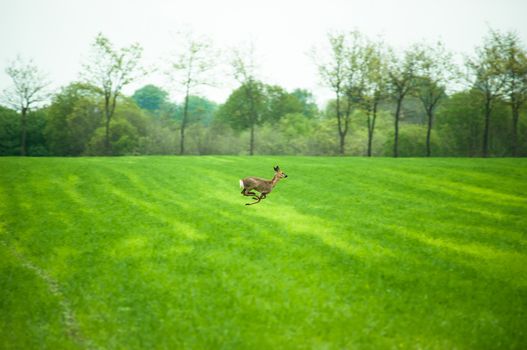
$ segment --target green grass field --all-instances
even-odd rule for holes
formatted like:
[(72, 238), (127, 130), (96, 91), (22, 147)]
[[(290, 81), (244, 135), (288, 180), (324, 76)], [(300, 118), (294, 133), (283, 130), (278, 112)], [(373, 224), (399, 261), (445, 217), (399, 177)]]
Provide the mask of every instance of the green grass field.
[[(381, 349), (385, 348), (448, 349), (525, 349), (527, 345), (527, 159), (385, 159), (290, 157), (127, 157), (119, 158), (0, 158), (0, 349), (261, 349)], [(288, 176), (258, 205), (244, 206), (251, 198), (241, 196), (237, 179), (250, 175), (270, 178), (277, 163)]]

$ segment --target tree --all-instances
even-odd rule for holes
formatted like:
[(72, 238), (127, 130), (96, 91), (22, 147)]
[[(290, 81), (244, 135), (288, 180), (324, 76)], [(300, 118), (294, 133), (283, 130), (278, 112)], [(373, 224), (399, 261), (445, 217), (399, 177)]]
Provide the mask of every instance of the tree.
[[(439, 148), (442, 155), (451, 156), (481, 156), (481, 141), (483, 136), (485, 120), (482, 117), (483, 106), (482, 105), (482, 93), (475, 89), (472, 89), (454, 93), (443, 101), (437, 111), (437, 120), (435, 128), (440, 141)], [(492, 114), (494, 118), (493, 127), (490, 131), (489, 140), (492, 141), (489, 145), (489, 150), (498, 155), (506, 155), (510, 146), (510, 136), (508, 128), (507, 109), (507, 105), (505, 101), (499, 100), (494, 104)]]
[(263, 138), (265, 152), (270, 154), (291, 155), (307, 155), (309, 151), (310, 142), (313, 138), (314, 134), (315, 120), (308, 118), (301, 113), (288, 113), (281, 118), (277, 123), (272, 125), (268, 124), (264, 129), (265, 136)]
[(482, 156), (487, 158), (489, 147), (489, 136), (491, 128), (491, 116), (494, 108), (504, 94), (505, 80), (503, 73), (503, 60), (500, 59), (501, 55), (501, 47), (496, 39), (492, 34), (488, 36), (484, 39), (483, 46), (476, 48), (476, 56), (467, 60), (467, 66), (472, 74), (469, 78), (472, 84), (472, 88), (481, 93), (484, 109), (484, 126), (482, 148)]
[(64, 156), (78, 156), (83, 154), (87, 144), (93, 133), (101, 123), (100, 104), (94, 87), (79, 83), (72, 83), (67, 86), (62, 88), (53, 98), (47, 112), (47, 121), (44, 132), (50, 151), (53, 155)]
[(447, 84), (456, 78), (456, 73), (455, 68), (452, 62), (452, 56), (439, 41), (436, 46), (430, 46), (424, 44), (417, 46), (417, 68), (414, 93), (416, 97), (420, 100), (427, 115), (426, 157), (430, 157), (431, 153), (431, 134), (433, 123), (434, 113), (440, 101), (446, 97)]
[(400, 117), (403, 101), (414, 87), (415, 81), (415, 76), (416, 52), (414, 47), (405, 51), (402, 57), (400, 57), (392, 52), (388, 63), (388, 88), (392, 98), (396, 102), (396, 107), (394, 117), (394, 135), (393, 156), (398, 157), (399, 153), (398, 149), (399, 127)]
[(276, 85), (271, 85), (263, 84), (263, 90), (264, 104), (265, 108), (263, 112), (263, 120), (273, 123), (278, 122), (281, 118), (287, 114), (300, 113), (303, 111), (304, 107), (301, 102), (294, 94), (289, 93), (281, 87)]
[[(204, 125), (209, 125), (211, 122), (218, 106), (215, 102), (199, 96), (194, 96), (192, 95), (188, 97), (187, 108), (187, 118), (194, 122), (198, 122)], [(178, 105), (174, 114), (174, 118), (179, 121), (183, 120), (184, 114), (185, 106)]]
[(188, 112), (189, 106), (189, 97), (198, 86), (209, 85), (213, 83), (210, 72), (215, 66), (215, 54), (212, 49), (212, 46), (209, 40), (204, 38), (200, 39), (196, 39), (192, 33), (186, 33), (182, 51), (171, 64), (171, 70), (167, 73), (171, 81), (184, 91), (183, 114), (180, 131), (180, 154), (185, 154), (185, 130), (189, 122), (189, 116)]
[[(129, 98), (124, 98), (115, 111), (114, 117), (110, 126), (111, 130), (110, 134), (112, 145), (112, 151), (114, 155), (138, 154), (140, 151), (141, 142), (145, 142), (148, 120), (145, 112), (136, 105), (135, 101)], [(88, 143), (87, 149), (87, 153), (91, 155), (96, 155), (105, 154), (105, 130), (103, 126), (94, 131)]]
[(341, 154), (343, 154), (344, 144), (344, 139), (350, 128), (350, 119), (353, 108), (360, 108), (364, 101), (364, 96), (369, 73), (370, 73), (369, 60), (373, 58), (371, 53), (369, 40), (356, 30), (348, 34), (348, 42), (345, 48), (345, 68), (344, 93), (346, 100), (344, 115), (344, 127), (341, 127), (341, 123), (338, 123), (339, 129), (339, 133), (341, 136)]
[(287, 115), (301, 115), (303, 108), (302, 104), (295, 95), (289, 93), (280, 86), (263, 84), (257, 81), (253, 81), (241, 86), (230, 95), (225, 103), (219, 109), (217, 115), (217, 119), (229, 124), (233, 129), (239, 131), (249, 129), (252, 140), (249, 151), (253, 148), (254, 153), (254, 130), (256, 126), (262, 126), (265, 122), (268, 126), (275, 125), (279, 125), (280, 121)]
[(132, 99), (136, 102), (138, 106), (151, 112), (158, 111), (167, 103), (168, 93), (162, 89), (154, 85), (148, 84), (137, 90), (133, 93)]
[(320, 59), (315, 56), (315, 63), (317, 64), (320, 75), (324, 84), (331, 89), (335, 96), (335, 116), (337, 120), (337, 124), (339, 137), (339, 153), (344, 156), (345, 150), (345, 138), (348, 130), (349, 120), (349, 114), (345, 118), (342, 101), (345, 93), (345, 85), (346, 77), (348, 73), (346, 67), (347, 62), (346, 51), (346, 37), (344, 33), (328, 34), (330, 49), (330, 55), (325, 59)]
[(78, 83), (73, 83), (64, 87), (54, 96), (48, 109), (47, 118), (47, 123), (44, 131), (51, 153), (60, 156), (79, 156), (83, 154), (88, 141), (101, 122), (100, 105), (93, 87)]
[(365, 48), (365, 56), (363, 69), (365, 69), (362, 95), (361, 100), (362, 108), (366, 111), (368, 134), (367, 156), (371, 158), (372, 152), (372, 146), (374, 133), (378, 111), (379, 104), (386, 94), (387, 83), (386, 79), (387, 75), (387, 66), (385, 54), (382, 49), (383, 45), (381, 42), (377, 43), (369, 42)]
[(305, 89), (300, 89), (296, 88), (291, 94), (297, 98), (300, 103), (302, 107), (301, 113), (306, 117), (310, 119), (314, 118), (318, 115), (319, 111), (316, 102), (315, 98), (311, 92)]
[(114, 48), (110, 41), (100, 33), (92, 45), (92, 56), (90, 61), (84, 65), (84, 70), (81, 76), (85, 82), (96, 87), (99, 94), (103, 97), (104, 101), (103, 115), (105, 123), (104, 146), (105, 154), (108, 155), (112, 154), (110, 133), (110, 123), (114, 114), (117, 102), (117, 98), (121, 95), (123, 87), (134, 81), (145, 72), (139, 68), (139, 63), (142, 53), (142, 48), (137, 44), (133, 44), (128, 47), (118, 49)]
[(522, 45), (518, 36), (515, 32), (510, 32), (502, 33), (498, 31), (491, 31), (490, 35), (492, 39), (500, 49), (498, 53), (502, 62), (499, 64), (504, 81), (504, 97), (507, 101), (511, 109), (512, 119), (510, 150), (511, 156), (516, 156), (518, 151), (518, 127), (521, 108), (527, 100), (527, 51)]
[(256, 79), (256, 67), (253, 46), (244, 52), (237, 50), (233, 50), (233, 57), (231, 61), (234, 77), (241, 85), (237, 92), (237, 96), (242, 97), (239, 102), (234, 99), (231, 102), (227, 101), (225, 109), (230, 109), (232, 104), (238, 104), (243, 108), (238, 111), (233, 111), (233, 116), (237, 116), (241, 123), (239, 126), (233, 125), (234, 129), (245, 128), (250, 128), (249, 155), (253, 155), (255, 147), (255, 127), (263, 122), (262, 108), (263, 104), (263, 84)]
[(3, 156), (7, 155), (11, 156), (20, 154), (20, 118), (17, 112), (14, 110), (0, 106), (0, 155)]
[(20, 113), (20, 155), (24, 157), (27, 153), (27, 117), (29, 112), (33, 107), (37, 106), (48, 99), (49, 95), (47, 88), (49, 83), (32, 60), (26, 61), (19, 56), (15, 60), (10, 63), (6, 69), (6, 73), (12, 78), (13, 86), (5, 90), (3, 94), (3, 101), (10, 107)]
[[(250, 140), (249, 153), (254, 149), (254, 127), (263, 123), (262, 115), (263, 105), (263, 84), (255, 81), (253, 82), (247, 83), (234, 90), (229, 96), (223, 105), (221, 105), (217, 113), (217, 118), (222, 121), (230, 125), (233, 129), (238, 131), (247, 129), (251, 130), (252, 139)], [(250, 98), (246, 97), (250, 94)]]
[(255, 127), (263, 124), (265, 115), (265, 109), (264, 84), (255, 80), (249, 80), (233, 91), (224, 104), (219, 107), (217, 114), (217, 118), (222, 121), (226, 122), (231, 128), (237, 131), (246, 130), (250, 130), (249, 151), (250, 156), (254, 154), (255, 146)]
[(378, 106), (385, 93), (387, 72), (385, 55), (382, 51), (382, 44), (373, 42), (356, 30), (347, 34), (340, 33), (329, 35), (330, 53), (325, 59), (319, 59), (315, 57), (323, 83), (331, 89), (335, 95), (335, 103), (329, 106), (328, 111), (334, 111), (339, 139), (339, 152), (342, 156), (345, 152), (346, 137), (350, 131), (352, 113), (358, 109), (363, 109), (367, 117), (368, 135), (368, 155), (371, 156), (373, 137)]

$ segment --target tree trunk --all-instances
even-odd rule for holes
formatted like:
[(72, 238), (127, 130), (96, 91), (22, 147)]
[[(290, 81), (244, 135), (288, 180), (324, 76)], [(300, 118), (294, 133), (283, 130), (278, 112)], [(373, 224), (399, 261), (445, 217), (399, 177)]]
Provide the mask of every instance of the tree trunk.
[(338, 127), (339, 139), (339, 153), (340, 155), (344, 155), (345, 145), (345, 135), (343, 135), (342, 128), (342, 119), (340, 103), (340, 93), (337, 89), (336, 94), (336, 114)]
[(180, 155), (183, 155), (185, 151), (184, 140), (185, 142), (185, 130), (188, 119), (188, 103), (189, 99), (188, 88), (187, 91), (185, 98), (183, 115), (181, 127), (180, 132)]
[(184, 122), (182, 122), (180, 132), (180, 155), (183, 155), (185, 151), (184, 145), (185, 133), (185, 127)]
[(488, 157), (489, 139), (490, 124), (491, 108), (491, 101), (489, 100), (488, 99), (485, 105), (485, 121), (484, 128), (483, 141), (482, 156), (484, 157)]
[(517, 129), (519, 118), (519, 109), (518, 107), (513, 105), (512, 108), (512, 127), (511, 148), (511, 155), (514, 157), (518, 156), (517, 155)]
[(377, 113), (377, 102), (374, 102), (373, 105), (372, 117), (370, 121), (370, 117), (368, 114), (368, 143), (367, 156), (370, 157), (372, 156), (372, 144), (373, 138), (376, 119)]
[(352, 102), (350, 97), (348, 97), (347, 102), (346, 109), (344, 112), (344, 125), (342, 128), (342, 115), (339, 119), (339, 123), (340, 145), (340, 153), (343, 157), (345, 154), (345, 139), (347, 135), (349, 128), (349, 123), (350, 119)]
[(400, 114), (403, 98), (398, 98), (397, 101), (395, 117), (395, 129), (394, 142), (393, 155), (394, 157), (398, 157), (399, 153), (398, 152), (398, 148), (399, 128), (399, 122)]
[(433, 113), (431, 109), (427, 110), (428, 120), (427, 136), (426, 141), (426, 156), (429, 157), (431, 156), (431, 144), (430, 146), (431, 140), (431, 133), (433, 121)]
[(104, 151), (105, 155), (109, 155), (111, 154), (110, 135), (110, 121), (111, 117), (110, 110), (110, 98), (109, 96), (105, 96), (105, 132)]
[(250, 137), (250, 144), (249, 155), (254, 155), (254, 143), (255, 127), (254, 123), (251, 124)]
[(369, 115), (368, 116), (367, 122), (368, 130), (368, 135), (367, 152), (367, 156), (370, 157), (371, 157), (372, 142), (373, 133), (372, 126), (371, 127), (372, 122)]
[(246, 96), (249, 102), (249, 106), (250, 110), (249, 109), (250, 117), (250, 135), (249, 154), (250, 156), (254, 155), (255, 132), (255, 127), (258, 121), (258, 117), (255, 106), (254, 95), (252, 89), (253, 87), (254, 86), (250, 85), (245, 88)]
[(106, 118), (105, 129), (105, 141), (104, 145), (105, 149), (105, 153), (106, 155), (110, 155), (111, 154), (110, 137), (110, 131), (109, 133), (110, 125), (110, 118), (107, 114)]
[(26, 128), (27, 110), (29, 110), (25, 107), (23, 107), (21, 113), (21, 125), (20, 146), (20, 155), (22, 156), (26, 156), (27, 154), (27, 126)]
[(339, 132), (340, 141), (339, 144), (339, 151), (340, 155), (344, 156), (345, 154), (345, 136), (347, 136), (343, 133)]

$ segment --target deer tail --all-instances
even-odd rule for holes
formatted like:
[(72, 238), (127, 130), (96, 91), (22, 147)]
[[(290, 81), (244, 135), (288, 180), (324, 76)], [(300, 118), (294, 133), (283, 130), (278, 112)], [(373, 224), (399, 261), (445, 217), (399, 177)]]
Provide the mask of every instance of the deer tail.
[(239, 180), (240, 188), (242, 188), (243, 190), (244, 186), (243, 180), (241, 180), (241, 179)]

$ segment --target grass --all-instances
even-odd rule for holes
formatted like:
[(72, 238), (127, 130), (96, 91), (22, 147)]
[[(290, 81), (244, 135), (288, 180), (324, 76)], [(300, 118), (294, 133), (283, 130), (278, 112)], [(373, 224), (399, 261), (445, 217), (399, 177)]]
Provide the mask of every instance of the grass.
[[(527, 159), (386, 159), (278, 157), (127, 157), (119, 158), (0, 158), (0, 349), (156, 349), (339, 349), (344, 348), (515, 349), (527, 348)], [(269, 178), (276, 163), (289, 175), (259, 205), (244, 206), (251, 198), (239, 195), (238, 178), (251, 175)]]

